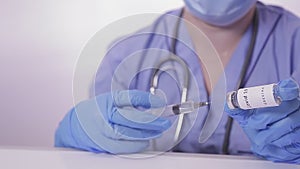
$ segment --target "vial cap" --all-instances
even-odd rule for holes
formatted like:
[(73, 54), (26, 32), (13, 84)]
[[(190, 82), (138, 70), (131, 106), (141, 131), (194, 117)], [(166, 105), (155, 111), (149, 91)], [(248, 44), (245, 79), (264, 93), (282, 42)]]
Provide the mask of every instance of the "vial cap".
[(233, 99), (234, 97), (233, 96), (237, 93), (234, 91), (230, 92), (227, 94), (227, 98), (226, 101), (227, 99), (227, 104), (230, 109), (234, 109), (237, 107), (232, 103), (234, 102)]

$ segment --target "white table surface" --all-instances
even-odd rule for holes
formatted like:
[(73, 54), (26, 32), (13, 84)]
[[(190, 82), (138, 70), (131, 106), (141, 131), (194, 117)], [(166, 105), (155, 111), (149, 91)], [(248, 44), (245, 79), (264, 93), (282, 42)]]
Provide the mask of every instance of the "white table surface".
[(130, 155), (122, 156), (102, 154), (96, 154), (88, 152), (70, 150), (68, 149), (55, 149), (57, 148), (50, 149), (32, 148), (18, 147), (20, 148), (12, 147), (0, 147), (0, 169), (56, 169), (107, 169), (111, 168), (124, 169), (134, 169), (136, 168), (141, 169), (145, 168), (156, 169), (187, 169), (191, 168), (200, 169), (241, 169), (245, 168), (250, 169), (300, 169), (300, 165), (283, 164), (270, 162), (269, 161), (259, 160), (253, 157), (226, 156), (220, 155), (189, 154), (185, 153), (168, 153), (158, 154), (150, 153)]

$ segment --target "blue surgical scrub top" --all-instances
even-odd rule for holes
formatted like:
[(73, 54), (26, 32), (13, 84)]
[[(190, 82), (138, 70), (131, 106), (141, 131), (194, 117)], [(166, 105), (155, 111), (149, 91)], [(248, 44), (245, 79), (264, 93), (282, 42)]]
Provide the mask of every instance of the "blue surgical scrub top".
[[(149, 91), (153, 70), (161, 62), (169, 56), (173, 41), (171, 37), (176, 26), (176, 20), (168, 18), (171, 16), (180, 16), (181, 8), (167, 13), (161, 16), (151, 25), (137, 32), (119, 39), (112, 43), (102, 61), (95, 78), (94, 91), (93, 95), (97, 95), (114, 90), (121, 90), (136, 89), (145, 91)], [(259, 25), (257, 38), (250, 64), (246, 73), (243, 87), (274, 83), (292, 76), (296, 81), (300, 82), (300, 22), (299, 18), (287, 11), (281, 8), (273, 6), (266, 6), (258, 1), (257, 6), (259, 17)], [(222, 112), (222, 118), (216, 130), (207, 142), (201, 144), (198, 142), (199, 134), (210, 107), (204, 107), (199, 109), (198, 114), (187, 115), (184, 121), (183, 129), (184, 133), (181, 137), (182, 141), (173, 148), (172, 151), (202, 153), (222, 153), (222, 148), (228, 115)], [(187, 63), (191, 76), (188, 88), (188, 100), (201, 101), (207, 101), (211, 99), (206, 90), (199, 58), (194, 51), (191, 39), (183, 24), (179, 24), (178, 40), (175, 49), (175, 54)], [(186, 75), (183, 71), (181, 66), (176, 62), (170, 61), (165, 64), (166, 70), (160, 74), (159, 79), (158, 88), (163, 91), (164, 96), (169, 104), (180, 102), (182, 83)], [(225, 69), (226, 83), (226, 91), (231, 91), (236, 89), (237, 82), (245, 59), (252, 34), (253, 26), (251, 24), (243, 36)], [(229, 154), (251, 153), (249, 140), (238, 124), (234, 121), (230, 137)], [(167, 134), (156, 141), (156, 149), (159, 150), (169, 145), (172, 140), (173, 136)]]

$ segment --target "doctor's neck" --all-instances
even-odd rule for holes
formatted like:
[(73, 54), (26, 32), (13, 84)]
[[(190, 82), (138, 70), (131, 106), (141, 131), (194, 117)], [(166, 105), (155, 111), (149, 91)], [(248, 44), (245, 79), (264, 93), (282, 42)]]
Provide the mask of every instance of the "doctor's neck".
[[(211, 41), (219, 54), (224, 65), (225, 66), (237, 46), (237, 45), (249, 26), (252, 22), (255, 12), (255, 7), (254, 7), (250, 9), (250, 10), (246, 15), (236, 22), (228, 26), (223, 27), (221, 26), (216, 26), (206, 23), (190, 13), (186, 8), (184, 9), (183, 18), (185, 19), (201, 30)], [(191, 36), (194, 43), (195, 44), (197, 44), (197, 39), (194, 38), (198, 36)]]

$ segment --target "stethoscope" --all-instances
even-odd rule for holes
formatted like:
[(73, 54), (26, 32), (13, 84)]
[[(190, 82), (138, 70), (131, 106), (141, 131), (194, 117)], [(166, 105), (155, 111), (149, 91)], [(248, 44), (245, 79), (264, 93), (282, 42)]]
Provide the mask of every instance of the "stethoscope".
[[(174, 61), (180, 64), (184, 71), (184, 78), (183, 76), (184, 82), (182, 83), (181, 96), (181, 103), (185, 102), (187, 101), (188, 87), (190, 79), (190, 76), (187, 64), (180, 57), (176, 57), (176, 47), (177, 40), (179, 29), (180, 20), (183, 15), (183, 8), (181, 11), (175, 27), (173, 38), (171, 42), (171, 47), (170, 51), (175, 55), (172, 55), (168, 58), (161, 61), (154, 67), (157, 68), (153, 71), (150, 82), (151, 83), (150, 88), (150, 92), (154, 94), (158, 86), (159, 77), (161, 73), (166, 71), (170, 69), (175, 69), (172, 67), (164, 66), (167, 62)], [(259, 23), (258, 22), (258, 11), (256, 8), (253, 20), (253, 27), (251, 39), (250, 43), (242, 69), (236, 86), (236, 90), (244, 86), (245, 75), (246, 75), (250, 62), (251, 58), (253, 54), (257, 36)], [(230, 142), (230, 136), (233, 123), (233, 119), (230, 117), (228, 117), (226, 125), (226, 129), (223, 143), (222, 150), (223, 154), (229, 154), (228, 150)], [(183, 124), (185, 114), (179, 114), (178, 120), (175, 132), (174, 139), (175, 144), (179, 139), (179, 138)]]

